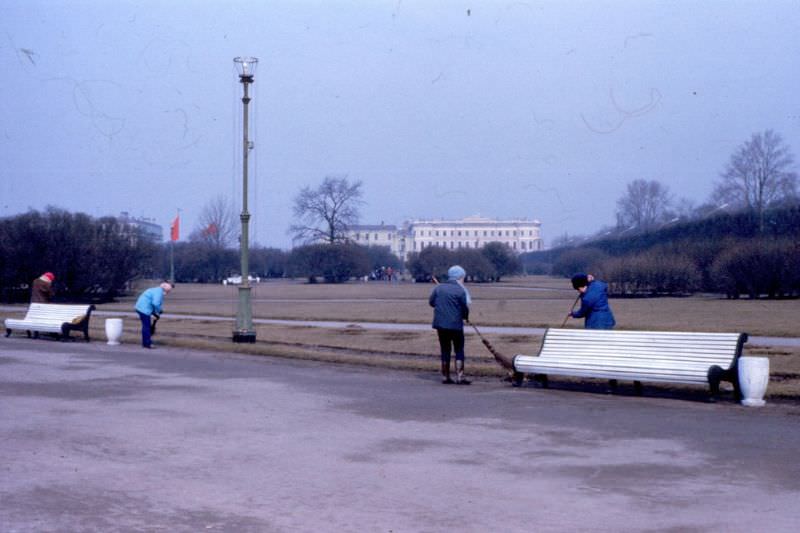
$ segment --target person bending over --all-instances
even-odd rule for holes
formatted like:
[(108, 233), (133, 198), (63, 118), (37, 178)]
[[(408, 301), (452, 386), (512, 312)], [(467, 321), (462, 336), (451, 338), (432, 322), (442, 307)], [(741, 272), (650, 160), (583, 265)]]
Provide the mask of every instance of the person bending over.
[(594, 279), (593, 275), (580, 273), (573, 276), (571, 280), (573, 286), (580, 294), (581, 305), (577, 311), (570, 311), (569, 318), (585, 318), (585, 329), (613, 329), (616, 323), (613, 313), (608, 303), (607, 284), (600, 280)]
[(149, 349), (152, 348), (151, 333), (151, 315), (160, 316), (162, 310), (164, 297), (174, 288), (170, 282), (163, 282), (159, 286), (150, 288), (142, 292), (138, 298), (135, 307), (141, 321), (142, 327), (141, 331), (142, 337), (142, 346)]

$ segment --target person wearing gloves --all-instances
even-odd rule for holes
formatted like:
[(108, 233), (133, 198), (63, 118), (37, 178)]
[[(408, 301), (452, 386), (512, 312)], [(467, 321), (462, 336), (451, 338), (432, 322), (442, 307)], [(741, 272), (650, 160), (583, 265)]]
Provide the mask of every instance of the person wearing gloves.
[(32, 282), (31, 293), (31, 303), (49, 303), (54, 295), (53, 284), (55, 277), (52, 272), (46, 272)]
[(159, 286), (150, 288), (142, 292), (138, 298), (135, 307), (137, 313), (141, 321), (142, 327), (142, 346), (148, 349), (152, 348), (151, 333), (151, 315), (159, 316), (162, 312), (163, 301), (165, 296), (174, 288), (170, 282), (163, 282)]
[(429, 297), (429, 305), (434, 308), (434, 313), (432, 326), (437, 332), (441, 354), (441, 362), (442, 384), (449, 384), (455, 383), (450, 376), (450, 366), (451, 352), (455, 351), (456, 363), (456, 384), (467, 385), (472, 383), (464, 377), (464, 367), (465, 359), (463, 322), (469, 318), (469, 304), (471, 300), (468, 292), (462, 284), (466, 274), (462, 267), (455, 265), (448, 270), (448, 281), (436, 285)]

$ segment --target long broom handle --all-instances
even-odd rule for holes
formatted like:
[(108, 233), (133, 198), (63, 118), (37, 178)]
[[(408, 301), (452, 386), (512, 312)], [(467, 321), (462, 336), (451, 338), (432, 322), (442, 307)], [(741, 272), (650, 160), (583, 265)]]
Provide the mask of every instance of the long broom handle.
[(580, 298), (581, 294), (578, 294), (570, 309), (570, 311), (565, 318), (561, 325), (561, 329), (562, 328), (564, 327), (571, 316), (572, 312), (573, 311), (575, 306), (578, 302)]

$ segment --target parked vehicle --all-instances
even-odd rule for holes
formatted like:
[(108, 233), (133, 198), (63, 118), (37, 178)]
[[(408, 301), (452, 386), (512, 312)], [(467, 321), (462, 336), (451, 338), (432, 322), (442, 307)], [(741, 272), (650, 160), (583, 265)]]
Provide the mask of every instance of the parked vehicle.
[[(232, 284), (237, 285), (242, 283), (242, 275), (234, 275), (227, 278), (223, 279), (222, 284), (225, 285)], [(250, 282), (260, 283), (260, 277), (258, 276), (255, 277), (249, 274), (248, 278)]]

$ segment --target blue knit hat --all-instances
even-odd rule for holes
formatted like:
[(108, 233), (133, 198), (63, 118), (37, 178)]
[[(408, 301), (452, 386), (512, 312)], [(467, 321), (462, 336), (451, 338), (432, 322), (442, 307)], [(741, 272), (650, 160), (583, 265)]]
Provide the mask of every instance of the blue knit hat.
[(465, 278), (466, 274), (465, 270), (459, 265), (453, 265), (448, 271), (448, 280), (455, 280)]

